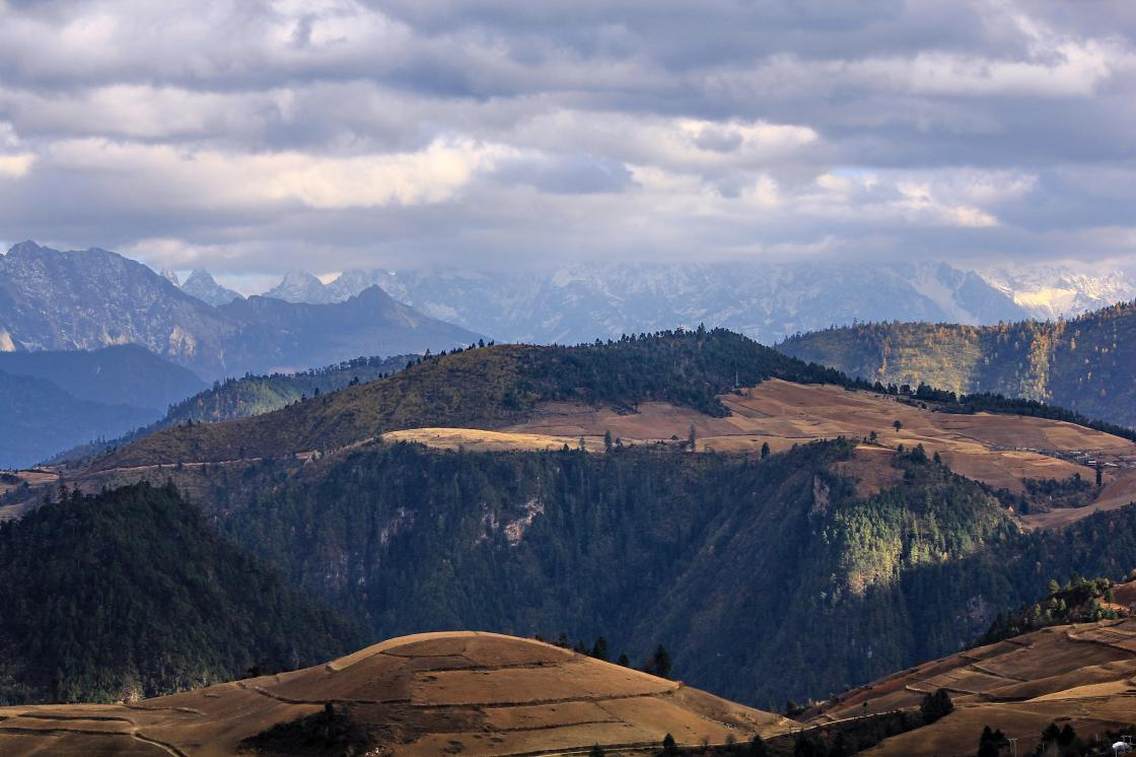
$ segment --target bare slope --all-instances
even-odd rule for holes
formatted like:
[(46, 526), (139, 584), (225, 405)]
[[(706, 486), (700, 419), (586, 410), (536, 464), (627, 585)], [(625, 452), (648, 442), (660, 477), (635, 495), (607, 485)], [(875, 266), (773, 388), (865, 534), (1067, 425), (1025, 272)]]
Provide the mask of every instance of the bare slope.
[(682, 744), (779, 734), (797, 724), (782, 717), (738, 705), (677, 683), (573, 653), (541, 642), (487, 633), (443, 632), (392, 639), (323, 665), (278, 675), (243, 680), (124, 706), (83, 705), (0, 708), (0, 753), (170, 754), (223, 755), (239, 750), (301, 753), (307, 733), (302, 718), (319, 717), (328, 703), (335, 703), (334, 716), (349, 724), (350, 736), (383, 753), (402, 755), (457, 753), (472, 755), (541, 754), (600, 746), (633, 745), (656, 748), (668, 731)]

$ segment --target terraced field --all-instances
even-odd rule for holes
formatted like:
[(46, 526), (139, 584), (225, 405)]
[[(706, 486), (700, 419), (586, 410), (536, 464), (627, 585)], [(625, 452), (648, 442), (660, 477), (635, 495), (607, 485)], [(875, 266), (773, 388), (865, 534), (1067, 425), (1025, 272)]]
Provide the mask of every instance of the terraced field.
[(372, 747), (385, 754), (410, 755), (466, 754), (471, 755), (549, 754), (587, 749), (594, 745), (654, 749), (668, 732), (684, 744), (722, 743), (731, 735), (740, 740), (783, 733), (800, 724), (773, 714), (747, 708), (671, 681), (580, 655), (542, 642), (486, 633), (442, 631), (389, 640), (319, 667), (234, 682), (128, 705), (67, 705), (0, 708), (0, 754), (221, 755), (256, 747), (245, 740), (278, 725), (321, 713), (329, 701), (345, 708), (350, 721), (368, 733)]

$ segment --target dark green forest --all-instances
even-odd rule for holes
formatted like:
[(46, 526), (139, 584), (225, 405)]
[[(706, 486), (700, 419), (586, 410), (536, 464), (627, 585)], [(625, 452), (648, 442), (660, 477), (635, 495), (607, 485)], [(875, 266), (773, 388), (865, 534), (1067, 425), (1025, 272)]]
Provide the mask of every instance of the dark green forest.
[(55, 502), (41, 506), (17, 522), (0, 523), (0, 704), (37, 701), (108, 701), (139, 698), (241, 677), (251, 668), (283, 670), (320, 662), (358, 646), (364, 639), (354, 627), (287, 586), (274, 571), (258, 563), (217, 533), (197, 507), (186, 502), (175, 490), (141, 484), (94, 496), (65, 493)]

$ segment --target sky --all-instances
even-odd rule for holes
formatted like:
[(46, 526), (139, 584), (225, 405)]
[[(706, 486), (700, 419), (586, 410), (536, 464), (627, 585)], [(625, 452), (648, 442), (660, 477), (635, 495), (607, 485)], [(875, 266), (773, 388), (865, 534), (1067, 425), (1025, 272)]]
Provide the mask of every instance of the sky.
[(486, 269), (588, 261), (694, 261), (825, 257), (864, 261), (893, 257), (991, 262), (1128, 260), (1136, 248), (1136, 2), (1114, 1), (768, 0), (541, 0), (280, 0), (106, 1), (0, 0), (0, 240), (115, 249), (159, 268), (195, 268), (253, 278), (300, 269), (323, 273), (353, 268), (437, 266)]

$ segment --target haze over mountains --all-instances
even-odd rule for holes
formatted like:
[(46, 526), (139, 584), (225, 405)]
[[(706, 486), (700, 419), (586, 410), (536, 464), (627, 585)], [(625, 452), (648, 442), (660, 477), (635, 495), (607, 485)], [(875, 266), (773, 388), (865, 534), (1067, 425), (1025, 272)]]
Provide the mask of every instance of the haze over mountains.
[(571, 344), (630, 333), (649, 332), (681, 325), (692, 329), (701, 323), (729, 328), (768, 343), (795, 332), (864, 320), (943, 320), (970, 323), (987, 323), (1024, 317), (1027, 313), (972, 272), (961, 271), (945, 264), (885, 264), (870, 266), (833, 263), (782, 263), (736, 262), (717, 264), (621, 264), (576, 266), (548, 271), (348, 271), (326, 285), (313, 275), (293, 272), (266, 295), (296, 302), (328, 303), (344, 300), (366, 287), (378, 284), (395, 298), (437, 318), (484, 331), (503, 341)]
[(127, 344), (86, 351), (0, 352), (0, 413), (4, 420), (0, 432), (0, 467), (20, 467), (35, 464), (64, 449), (100, 438), (113, 438), (161, 417), (170, 405), (204, 388), (204, 384), (192, 371), (162, 359), (140, 346)]
[(792, 334), (860, 321), (916, 321), (985, 324), (1029, 318), (1052, 319), (1071, 316), (1136, 298), (1136, 278), (1126, 269), (1110, 268), (1105, 272), (1059, 264), (1004, 266), (973, 271), (946, 263), (846, 263), (831, 260), (820, 262), (780, 263), (744, 261), (716, 264), (584, 264), (549, 270), (488, 272), (464, 269), (418, 270), (355, 270), (342, 273), (327, 283), (311, 273), (292, 271), (264, 295), (292, 302), (324, 304), (342, 301), (375, 284), (397, 299), (433, 316), (508, 341), (567, 344), (683, 325), (691, 329), (700, 323), (731, 328), (768, 344)]

